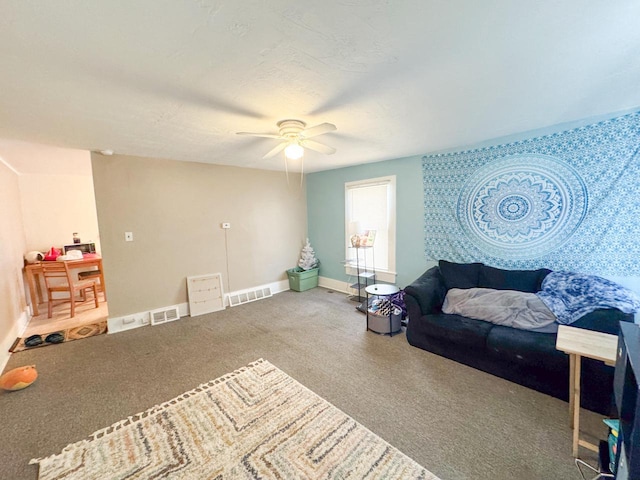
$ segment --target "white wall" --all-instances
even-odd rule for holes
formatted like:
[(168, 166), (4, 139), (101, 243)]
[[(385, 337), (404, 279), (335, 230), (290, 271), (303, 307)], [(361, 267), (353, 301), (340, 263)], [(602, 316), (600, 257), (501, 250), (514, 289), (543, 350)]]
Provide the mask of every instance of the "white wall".
[(4, 367), (9, 357), (8, 350), (19, 335), (26, 324), (26, 304), (22, 276), (23, 261), (22, 257), (25, 246), (24, 232), (20, 207), (18, 178), (17, 174), (0, 161), (0, 222), (1, 226), (0, 233), (0, 373)]
[[(27, 251), (48, 251), (52, 246), (59, 247), (72, 243), (72, 234), (77, 231), (83, 243), (95, 242), (99, 252), (99, 233), (92, 176), (61, 174), (26, 174), (19, 177), (20, 193)], [(90, 164), (90, 154), (86, 151), (86, 162)]]

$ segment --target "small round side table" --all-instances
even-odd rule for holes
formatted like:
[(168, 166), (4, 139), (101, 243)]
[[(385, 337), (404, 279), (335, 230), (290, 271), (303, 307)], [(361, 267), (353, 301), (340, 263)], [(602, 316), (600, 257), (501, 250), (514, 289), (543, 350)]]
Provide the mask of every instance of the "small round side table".
[(384, 284), (373, 284), (365, 287), (366, 297), (366, 311), (367, 331), (372, 331), (381, 334), (387, 334), (390, 336), (401, 331), (401, 325), (398, 321), (398, 328), (394, 332), (393, 325), (393, 305), (389, 314), (389, 328), (388, 332), (382, 332), (370, 328), (369, 319), (369, 295), (374, 295), (380, 297), (389, 297), (398, 293), (400, 289), (394, 285)]

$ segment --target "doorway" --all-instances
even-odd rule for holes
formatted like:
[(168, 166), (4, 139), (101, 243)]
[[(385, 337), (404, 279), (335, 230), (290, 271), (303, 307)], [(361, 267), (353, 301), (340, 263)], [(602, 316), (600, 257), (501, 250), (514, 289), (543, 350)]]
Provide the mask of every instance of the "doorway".
[[(32, 315), (18, 330), (19, 337), (14, 344), (11, 351), (15, 351), (21, 341), (33, 336), (43, 337), (42, 345), (53, 344), (44, 340), (53, 333), (60, 334), (49, 338), (58, 342), (78, 339), (106, 332), (108, 309), (105, 290), (98, 293), (100, 307), (96, 308), (94, 302), (78, 303), (75, 315), (70, 317), (70, 302), (56, 303), (50, 319), (47, 312), (47, 293), (41, 278), (29, 280), (27, 260), (37, 262), (38, 253), (45, 255), (55, 248), (65, 253), (65, 247), (77, 243), (95, 245), (95, 251), (82, 253), (100, 256), (100, 244), (90, 151), (70, 149), (19, 141), (1, 140), (0, 147), (3, 161), (17, 176), (23, 239), (15, 238), (16, 248), (21, 250), (25, 260), (23, 283), (28, 310)], [(74, 273), (75, 279), (81, 269), (75, 269)], [(96, 269), (95, 265), (83, 270)]]

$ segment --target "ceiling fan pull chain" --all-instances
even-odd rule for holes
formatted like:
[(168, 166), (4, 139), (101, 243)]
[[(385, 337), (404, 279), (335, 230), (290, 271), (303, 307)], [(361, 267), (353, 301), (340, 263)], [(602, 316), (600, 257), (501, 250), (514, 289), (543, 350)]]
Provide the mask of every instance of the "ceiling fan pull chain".
[(288, 161), (286, 155), (285, 158), (285, 169), (287, 184), (288, 188), (290, 186), (289, 184), (288, 167)]

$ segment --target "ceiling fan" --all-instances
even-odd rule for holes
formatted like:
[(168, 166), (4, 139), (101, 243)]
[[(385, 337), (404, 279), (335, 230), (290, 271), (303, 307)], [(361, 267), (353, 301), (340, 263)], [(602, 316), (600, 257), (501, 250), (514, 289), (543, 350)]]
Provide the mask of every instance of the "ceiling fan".
[(303, 156), (305, 148), (325, 154), (329, 155), (335, 153), (335, 149), (331, 147), (310, 139), (311, 138), (336, 130), (336, 126), (330, 123), (324, 123), (311, 127), (307, 128), (306, 123), (300, 120), (290, 119), (278, 121), (277, 125), (279, 129), (279, 133), (261, 133), (237, 132), (238, 135), (246, 135), (278, 139), (282, 141), (279, 144), (263, 156), (263, 158), (270, 158), (276, 155), (283, 150), (287, 159), (296, 160)]

